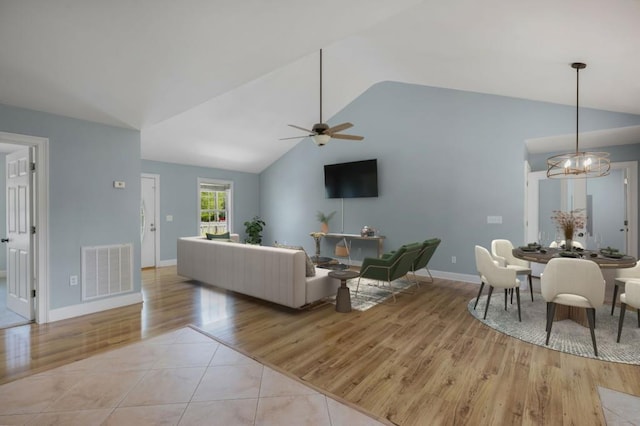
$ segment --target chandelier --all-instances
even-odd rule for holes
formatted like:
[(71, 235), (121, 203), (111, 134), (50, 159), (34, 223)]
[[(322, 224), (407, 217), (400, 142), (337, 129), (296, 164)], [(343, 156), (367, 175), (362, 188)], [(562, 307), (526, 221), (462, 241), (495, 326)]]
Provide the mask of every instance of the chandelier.
[(609, 175), (610, 166), (609, 153), (603, 152), (579, 151), (579, 70), (586, 68), (586, 64), (582, 63), (572, 63), (571, 67), (576, 69), (576, 133), (575, 152), (571, 152), (557, 155), (548, 158), (547, 163), (547, 178), (577, 178), (600, 177)]

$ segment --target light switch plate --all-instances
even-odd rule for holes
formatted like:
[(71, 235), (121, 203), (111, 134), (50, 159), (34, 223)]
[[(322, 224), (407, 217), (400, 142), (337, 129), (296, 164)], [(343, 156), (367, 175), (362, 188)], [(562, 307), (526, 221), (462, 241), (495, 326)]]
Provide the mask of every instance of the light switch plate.
[(490, 224), (502, 224), (502, 216), (487, 216), (487, 223)]
[(124, 189), (125, 187), (125, 182), (123, 181), (114, 181), (113, 184), (114, 188), (120, 189)]

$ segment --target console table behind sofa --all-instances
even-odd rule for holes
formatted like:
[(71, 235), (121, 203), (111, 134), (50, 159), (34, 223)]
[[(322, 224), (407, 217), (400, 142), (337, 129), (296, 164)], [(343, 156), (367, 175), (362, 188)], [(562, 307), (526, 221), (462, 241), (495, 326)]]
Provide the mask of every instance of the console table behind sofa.
[(345, 238), (347, 240), (369, 240), (377, 242), (377, 251), (378, 257), (381, 257), (383, 253), (383, 245), (385, 237), (383, 236), (368, 236), (364, 237), (359, 234), (353, 234), (331, 233), (325, 234), (325, 238), (332, 238), (341, 239)]

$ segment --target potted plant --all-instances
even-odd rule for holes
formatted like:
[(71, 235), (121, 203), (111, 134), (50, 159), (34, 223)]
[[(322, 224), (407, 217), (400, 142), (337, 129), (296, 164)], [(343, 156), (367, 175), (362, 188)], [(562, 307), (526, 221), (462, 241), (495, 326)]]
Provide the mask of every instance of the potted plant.
[(266, 225), (264, 221), (258, 216), (254, 216), (253, 220), (244, 222), (245, 229), (247, 236), (245, 243), (251, 244), (260, 245), (262, 241), (262, 237), (261, 233)]
[(322, 212), (318, 211), (317, 214), (317, 218), (318, 220), (321, 224), (321, 232), (325, 233), (325, 234), (329, 232), (329, 229), (328, 224), (331, 219), (335, 214), (336, 212), (334, 211), (326, 215)]

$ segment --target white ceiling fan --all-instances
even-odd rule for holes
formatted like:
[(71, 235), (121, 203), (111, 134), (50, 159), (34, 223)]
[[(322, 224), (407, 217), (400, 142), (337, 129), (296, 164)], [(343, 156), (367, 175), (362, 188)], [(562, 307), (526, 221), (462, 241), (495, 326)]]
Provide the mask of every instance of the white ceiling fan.
[[(352, 135), (337, 133), (347, 129), (353, 127), (353, 124), (348, 122), (342, 123), (332, 127), (322, 121), (322, 49), (320, 49), (320, 113), (320, 118), (319, 123), (314, 124), (311, 130), (295, 125), (289, 124), (288, 126), (307, 132), (309, 137), (311, 137), (318, 146), (324, 146), (331, 138), (347, 140), (360, 141), (365, 138), (362, 136)], [(279, 140), (298, 139), (302, 136), (295, 137), (283, 138)]]

